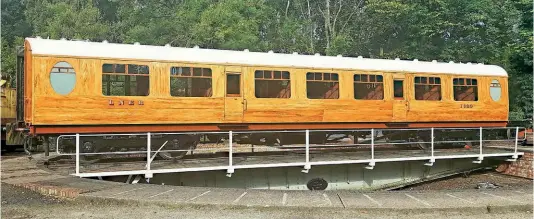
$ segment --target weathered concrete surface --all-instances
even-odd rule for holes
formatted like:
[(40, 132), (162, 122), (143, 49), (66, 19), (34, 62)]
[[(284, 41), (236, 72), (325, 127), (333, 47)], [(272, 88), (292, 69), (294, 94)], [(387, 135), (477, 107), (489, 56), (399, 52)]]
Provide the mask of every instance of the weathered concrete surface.
[(453, 209), (439, 210), (431, 209), (427, 212), (415, 212), (409, 209), (391, 211), (386, 208), (380, 208), (369, 210), (354, 208), (312, 208), (290, 207), (252, 207), (209, 205), (167, 205), (148, 202), (116, 201), (105, 199), (99, 201), (78, 199), (67, 200), (44, 196), (21, 188), (2, 183), (2, 218), (49, 218), (61, 219), (80, 218), (148, 218), (152, 219), (175, 218), (207, 219), (216, 218), (239, 219), (264, 218), (277, 219), (293, 218), (298, 219), (310, 219), (337, 218), (342, 219), (365, 218), (426, 219), (430, 218), (463, 219), (468, 218), (472, 219), (517, 218), (532, 218), (532, 213), (523, 209), (506, 207), (504, 211), (495, 207), (490, 208), (490, 213), (484, 209)]
[(37, 155), (32, 161), (25, 157), (11, 159), (2, 161), (2, 179), (5, 183), (30, 189), (48, 195), (80, 199), (90, 201), (109, 202), (144, 203), (175, 206), (213, 206), (239, 208), (255, 207), (266, 208), (292, 208), (313, 209), (321, 208), (328, 209), (359, 209), (369, 211), (378, 210), (420, 212), (426, 212), (440, 210), (472, 211), (487, 212), (489, 208), (492, 212), (516, 210), (527, 211), (532, 211), (533, 194), (529, 187), (515, 190), (476, 190), (428, 191), (378, 192), (322, 191), (282, 191), (192, 187), (144, 184), (126, 184), (77, 178), (72, 176), (60, 175), (40, 167), (38, 162), (42, 162), (42, 155)]

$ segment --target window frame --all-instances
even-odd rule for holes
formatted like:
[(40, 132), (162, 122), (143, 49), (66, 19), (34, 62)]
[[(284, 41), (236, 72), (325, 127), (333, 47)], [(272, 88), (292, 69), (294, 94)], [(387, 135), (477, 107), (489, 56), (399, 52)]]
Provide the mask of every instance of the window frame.
[[(243, 78), (243, 74), (240, 72), (225, 72), (224, 76), (225, 80), (224, 95), (226, 97), (239, 97), (244, 98), (245, 92), (243, 88), (244, 82)], [(237, 75), (239, 79), (239, 90), (238, 88), (239, 93), (237, 94), (229, 94), (228, 91), (228, 76), (230, 76), (231, 75)]]
[[(341, 87), (342, 83), (340, 83), (340, 73), (338, 72), (317, 71), (316, 71), (306, 71), (305, 78), (305, 86), (306, 84), (305, 95), (306, 99), (311, 100), (340, 100), (341, 98)], [(318, 82), (333, 83), (337, 83), (338, 85), (338, 97), (336, 98), (309, 98), (308, 95), (308, 82)], [(315, 75), (313, 80), (309, 80), (308, 78), (308, 74), (317, 74), (317, 73), (321, 74), (321, 79), (315, 79)], [(329, 79), (330, 80), (325, 80), (324, 74), (328, 74), (331, 79), (333, 74), (337, 76), (337, 80), (333, 80)]]
[[(407, 100), (407, 96), (405, 92), (406, 92), (405, 85), (406, 87), (406, 79), (404, 78), (393, 78), (392, 89), (392, 100), (397, 101), (405, 101)], [(397, 81), (401, 82), (402, 86), (401, 85), (402, 90), (401, 94), (403, 95), (400, 97), (395, 96), (395, 82), (397, 82)]]
[[(204, 66), (182, 65), (180, 66), (176, 65), (170, 65), (169, 70), (169, 96), (173, 98), (188, 98), (186, 99), (193, 98), (213, 98), (213, 90), (214, 92), (213, 83), (213, 68), (209, 66)], [(172, 78), (197, 78), (210, 79), (210, 83), (212, 91), (210, 96), (173, 96), (172, 93)], [(185, 76), (183, 75), (174, 75), (172, 74), (173, 68), (189, 68), (190, 70), (190, 75)], [(201, 75), (199, 76), (194, 76), (194, 71), (195, 67), (197, 69), (201, 69)], [(204, 69), (209, 69), (210, 73), (210, 77), (204, 76)]]
[[(253, 69), (254, 98), (259, 99), (293, 99), (293, 95), (292, 94), (293, 90), (292, 81), (291, 77), (292, 75), (291, 71), (287, 70), (273, 69), (265, 68), (261, 68), (263, 69)], [(256, 82), (257, 80), (268, 81), (288, 81), (288, 85), (290, 89), (289, 93), (289, 97), (285, 98), (271, 97), (258, 97), (256, 93), (256, 87), (257, 89)], [(271, 78), (267, 79), (265, 79), (265, 71), (269, 71), (273, 73), (272, 74)], [(263, 72), (263, 78), (257, 78), (255, 74), (259, 71)], [(280, 79), (275, 79), (274, 76), (275, 78), (274, 72), (280, 72), (281, 76)], [(284, 80), (284, 73), (288, 72), (288, 78)]]
[[(382, 74), (365, 72), (353, 72), (352, 79), (352, 83), (353, 87), (352, 92), (353, 92), (352, 97), (353, 100), (360, 101), (383, 101), (386, 99), (385, 96), (385, 86), (384, 75)], [(357, 99), (355, 90), (356, 88), (356, 83), (365, 84), (382, 84), (382, 99)], [(368, 76), (367, 77), (367, 82), (362, 82), (361, 79), (362, 75)], [(356, 82), (355, 78), (356, 74), (360, 76), (360, 81)], [(371, 82), (370, 76), (375, 76), (375, 81)], [(378, 81), (378, 77), (380, 77), (382, 81), (378, 82)]]
[[(489, 95), (492, 101), (495, 102), (499, 102), (503, 100), (503, 86), (501, 82), (500, 78), (491, 78), (490, 80), (489, 87), (488, 92), (489, 90)], [(498, 87), (499, 89), (499, 97), (496, 101), (494, 98), (492, 92), (492, 88), (494, 87)], [(494, 82), (495, 80), (496, 82), (496, 83)]]
[[(443, 101), (443, 81), (441, 76), (435, 75), (414, 75), (413, 78), (413, 100), (418, 101), (430, 101), (434, 102)], [(419, 85), (428, 85), (426, 86), (439, 85), (440, 87), (439, 96), (439, 100), (427, 100), (423, 99), (421, 100), (417, 99), (416, 92), (416, 86)], [(420, 83), (422, 82), (417, 83), (416, 80), (418, 78), (425, 78), (426, 82), (424, 83)], [(435, 81), (436, 78), (438, 78), (440, 82), (439, 84), (436, 84)], [(434, 81), (434, 83), (430, 83), (430, 79), (431, 77)]]
[[(452, 99), (453, 101), (462, 102), (478, 102), (479, 100), (479, 94), (480, 94), (478, 78), (476, 78), (470, 77), (472, 78), (466, 77), (461, 76), (459, 77), (453, 77), (452, 80)], [(455, 87), (458, 86), (467, 87), (476, 86), (475, 99), (477, 100), (456, 100), (455, 97)], [(458, 79), (462, 79), (464, 80), (464, 84), (462, 85), (457, 85), (455, 84), (455, 80), (460, 80)], [(467, 85), (467, 80), (469, 80), (471, 81), (471, 85)], [(476, 81), (476, 85), (472, 85), (472, 81), (474, 80)]]
[[(78, 82), (78, 72), (73, 64), (71, 64), (72, 60), (70, 61), (66, 61), (66, 59), (62, 59), (62, 60), (55, 62), (52, 66), (48, 72), (48, 78), (49, 76), (48, 83), (54, 94), (62, 96), (68, 96), (72, 94), (75, 92)], [(65, 94), (61, 94), (57, 92), (52, 84), (52, 74), (55, 73), (62, 73), (60, 72), (52, 72), (56, 65), (62, 62), (63, 62), (64, 62), (68, 64), (73, 71), (72, 73), (67, 72), (67, 74), (74, 74), (74, 84), (72, 88), (69, 93)], [(67, 69), (70, 67), (60, 67), (57, 69), (61, 68), (63, 69)]]
[[(101, 76), (102, 76), (100, 81), (101, 83), (100, 92), (102, 96), (107, 97), (147, 97), (151, 95), (151, 84), (150, 86), (151, 76), (150, 71), (151, 67), (149, 63), (138, 63), (115, 61), (110, 60), (109, 62), (105, 61), (101, 62)], [(148, 79), (148, 94), (146, 95), (105, 95), (102, 90), (104, 86), (103, 80), (105, 75), (129, 76), (134, 76), (147, 77)], [(128, 69), (130, 65), (145, 66), (147, 67), (148, 73), (144, 74), (134, 73), (128, 73)], [(104, 72), (104, 65), (124, 65), (124, 73), (110, 72)], [(136, 80), (137, 82), (137, 77)]]

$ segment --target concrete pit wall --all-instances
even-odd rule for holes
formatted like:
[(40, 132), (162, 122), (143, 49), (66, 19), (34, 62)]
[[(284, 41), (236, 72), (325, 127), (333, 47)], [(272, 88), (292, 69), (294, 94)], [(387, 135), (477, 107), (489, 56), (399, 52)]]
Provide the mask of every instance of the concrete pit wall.
[(156, 174), (150, 181), (151, 184), (159, 184), (183, 186), (204, 187), (241, 188), (266, 189), (277, 190), (308, 190), (308, 184), (313, 183), (321, 185), (327, 184), (326, 190), (373, 190), (402, 187), (410, 184), (472, 170), (486, 166), (487, 163), (477, 164), (472, 163), (473, 159), (453, 159), (449, 160), (437, 160), (432, 167), (426, 166), (423, 161), (388, 162), (384, 163), (377, 163), (373, 170), (365, 169), (366, 164), (312, 166), (311, 170), (307, 173), (302, 173), (302, 168), (295, 167), (279, 168), (237, 169), (231, 177), (227, 177), (224, 171), (190, 172), (166, 174)]

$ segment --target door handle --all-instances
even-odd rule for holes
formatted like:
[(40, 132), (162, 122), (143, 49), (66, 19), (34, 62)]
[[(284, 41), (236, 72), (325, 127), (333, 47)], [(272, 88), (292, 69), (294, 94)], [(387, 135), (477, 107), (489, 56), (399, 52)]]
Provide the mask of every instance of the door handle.
[(408, 101), (406, 101), (405, 105), (407, 109), (407, 111), (410, 111), (410, 105)]
[(243, 111), (246, 111), (247, 109), (247, 100), (245, 99), (244, 98), (242, 103), (243, 105)]

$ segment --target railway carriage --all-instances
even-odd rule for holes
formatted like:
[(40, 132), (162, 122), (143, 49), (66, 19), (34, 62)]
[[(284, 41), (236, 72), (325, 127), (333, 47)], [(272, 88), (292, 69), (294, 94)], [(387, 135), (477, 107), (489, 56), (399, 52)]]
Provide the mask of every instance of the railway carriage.
[(0, 104), (1, 111), (0, 140), (1, 140), (2, 150), (10, 151), (14, 151), (17, 147), (22, 145), (23, 139), (23, 135), (15, 130), (15, 126), (8, 126), (5, 124), (14, 124), (16, 121), (16, 89), (9, 86), (8, 80), (0, 80), (0, 88), (1, 106)]
[[(447, 127), (506, 127), (508, 116), (508, 80), (506, 71), (499, 66), (479, 64), (427, 62), (415, 60), (388, 60), (334, 56), (268, 53), (191, 48), (96, 42), (26, 38), (24, 48), (24, 68), (18, 72), (19, 88), (24, 89), (19, 101), (22, 106), (17, 120), (26, 127), (31, 135), (56, 135), (70, 133), (111, 133), (252, 130), (341, 129)], [(183, 144), (193, 148), (199, 138), (191, 134), (188, 139), (173, 139), (177, 145)]]

